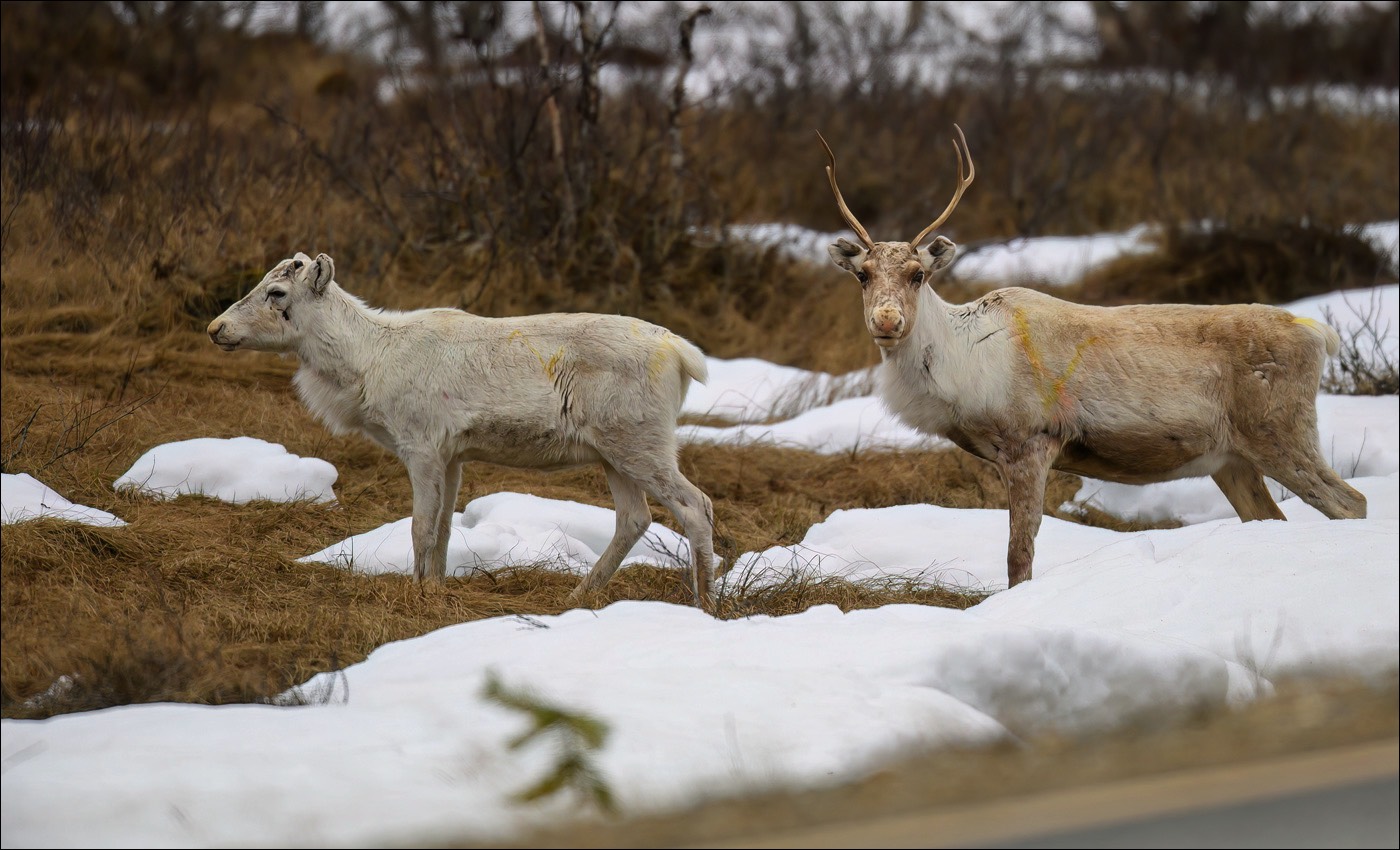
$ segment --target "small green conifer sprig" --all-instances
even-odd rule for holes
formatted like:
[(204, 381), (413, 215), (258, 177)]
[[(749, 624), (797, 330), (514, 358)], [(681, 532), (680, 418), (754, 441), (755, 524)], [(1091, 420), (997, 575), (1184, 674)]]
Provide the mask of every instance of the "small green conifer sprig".
[(528, 691), (505, 687), (494, 672), (488, 675), (483, 691), (483, 697), (502, 706), (525, 714), (531, 719), (531, 727), (508, 743), (511, 750), (519, 750), (536, 739), (553, 738), (558, 748), (559, 755), (552, 770), (528, 787), (514, 794), (513, 798), (520, 802), (536, 802), (569, 788), (605, 812), (612, 813), (616, 811), (615, 801), (611, 790), (592, 757), (604, 744), (610, 731), (606, 723), (596, 718), (547, 703)]

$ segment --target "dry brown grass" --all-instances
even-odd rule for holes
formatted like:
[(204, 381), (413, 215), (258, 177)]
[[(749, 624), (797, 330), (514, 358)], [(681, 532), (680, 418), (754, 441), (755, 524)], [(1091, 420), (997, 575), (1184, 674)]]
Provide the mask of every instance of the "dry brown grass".
[[(220, 352), (198, 335), (174, 333), (148, 340), (118, 334), (41, 330), (4, 335), (0, 454), (6, 472), (33, 474), (71, 500), (112, 512), (130, 523), (124, 528), (94, 528), (46, 520), (6, 526), (0, 542), (0, 587), (5, 637), (0, 675), (5, 716), (31, 716), (151, 700), (244, 701), (268, 697), (317, 673), (359, 661), (376, 646), (451, 624), (505, 614), (549, 614), (563, 611), (575, 578), (547, 568), (504, 569), (449, 581), (444, 588), (417, 588), (407, 576), (363, 576), (295, 559), (411, 513), (411, 490), (400, 462), (363, 438), (332, 438), (295, 399), (289, 382), (295, 363), (272, 355)], [(1004, 489), (993, 467), (962, 452), (856, 453), (826, 456), (770, 447), (691, 446), (682, 451), (682, 469), (715, 501), (718, 551), (728, 562), (743, 552), (794, 543), (835, 509), (925, 502), (960, 507), (1004, 505)], [(241, 435), (282, 443), (295, 454), (325, 458), (339, 470), (334, 507), (309, 503), (234, 505), (191, 495), (166, 502), (112, 490), (112, 482), (152, 446), (184, 439)], [(900, 582), (854, 584), (843, 580), (796, 576), (778, 585), (721, 598), (719, 616), (794, 613), (816, 604), (835, 604), (847, 610), (902, 601), (966, 607), (981, 596)], [(512, 490), (612, 507), (603, 475), (593, 467), (550, 474), (481, 465), (469, 469), (458, 504), (495, 491)], [(629, 599), (688, 601), (679, 571), (634, 566), (620, 572), (593, 604)], [(1075, 493), (1077, 478), (1058, 474), (1046, 501), (1050, 512)], [(26, 705), (62, 675), (76, 683), (54, 699)], [(671, 515), (654, 506), (654, 518), (675, 528)], [(32, 318), (18, 311), (6, 318), (25, 327)]]

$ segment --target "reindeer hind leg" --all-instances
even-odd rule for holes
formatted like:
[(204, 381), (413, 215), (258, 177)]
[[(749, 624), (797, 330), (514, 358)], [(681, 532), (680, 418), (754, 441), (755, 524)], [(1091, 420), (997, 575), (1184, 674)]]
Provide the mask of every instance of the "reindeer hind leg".
[(1270, 519), (1282, 520), (1286, 518), (1273, 499), (1259, 470), (1243, 458), (1233, 457), (1212, 477), (1243, 522)]
[(1367, 514), (1367, 501), (1364, 495), (1352, 487), (1324, 461), (1319, 450), (1311, 447), (1291, 450), (1280, 445), (1257, 461), (1261, 471), (1281, 484), (1330, 519), (1365, 518)]
[(615, 503), (616, 522), (614, 536), (591, 570), (570, 595), (568, 599), (571, 603), (579, 601), (587, 594), (602, 589), (607, 583), (623, 559), (643, 536), (651, 522), (645, 491), (636, 481), (618, 471), (610, 464), (603, 462), (603, 466)]

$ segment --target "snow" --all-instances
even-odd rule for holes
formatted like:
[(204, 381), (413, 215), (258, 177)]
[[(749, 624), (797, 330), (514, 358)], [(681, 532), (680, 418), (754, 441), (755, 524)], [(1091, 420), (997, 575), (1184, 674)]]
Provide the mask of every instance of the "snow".
[[(811, 527), (800, 543), (741, 555), (723, 581), (735, 593), (795, 578), (843, 577), (854, 581), (893, 578), (941, 584), (976, 593), (1006, 588), (1007, 512), (996, 509), (956, 509), (920, 503), (882, 508), (836, 510), (824, 521)], [(1204, 521), (1180, 528), (1144, 531), (1132, 536), (1045, 516), (1037, 538), (1035, 568), (1037, 580), (1064, 568), (1102, 562), (1106, 549), (1128, 539), (1158, 560), (1181, 547), (1183, 542), (1206, 538), (1241, 525), (1232, 515), (1229, 519)], [(1327, 526), (1324, 516), (1295, 497), (1279, 502), (1290, 523), (1247, 524), (1244, 529), (1271, 528), (1274, 536), (1299, 537), (1297, 542), (1304, 545), (1315, 526)], [(1397, 473), (1349, 480), (1367, 496), (1372, 519), (1397, 513)], [(1372, 560), (1383, 552), (1368, 550), (1362, 553)]]
[(1123, 232), (1073, 237), (1046, 237), (1019, 239), (961, 250), (949, 273), (958, 280), (992, 281), (1003, 286), (1023, 286), (1027, 285), (1062, 286), (1076, 282), (1092, 269), (1123, 256), (1152, 253), (1157, 249), (1152, 239), (1153, 229), (1145, 224)]
[(1376, 222), (1360, 226), (1357, 230), (1360, 236), (1368, 241), (1378, 250), (1389, 255), (1392, 269), (1400, 265), (1400, 220), (1384, 222)]
[[(1269, 692), (1276, 678), (1319, 670), (1393, 676), (1400, 647), (1396, 554), (1400, 539), (1400, 496), (1395, 475), (1353, 480), (1371, 499), (1371, 519), (1338, 521), (1311, 520), (1296, 502), (1284, 505), (1293, 522), (1218, 522), (1128, 535), (1045, 520), (1036, 578), (963, 611), (905, 604), (845, 613), (826, 605), (788, 616), (717, 620), (693, 608), (637, 600), (553, 616), (499, 617), (457, 625), (379, 648), (360, 664), (313, 678), (288, 698), (309, 705), (136, 705), (31, 721), (3, 720), (3, 821), (5, 846), (353, 846), (456, 838), (491, 843), (572, 814), (567, 796), (530, 806), (510, 798), (549, 771), (557, 752), (546, 744), (510, 749), (529, 721), (482, 696), (488, 678), (605, 722), (611, 731), (595, 763), (624, 813), (641, 814), (684, 806), (705, 795), (741, 795), (776, 786), (816, 786), (858, 777), (895, 755), (1054, 731), (1091, 733), (1127, 723), (1177, 717), (1203, 706), (1235, 704)], [(990, 581), (1003, 554), (1004, 513), (909, 507), (839, 512), (808, 535), (836, 524), (867, 561), (916, 564), (942, 558)]]
[(160, 445), (143, 454), (113, 485), (115, 489), (133, 489), (156, 498), (172, 498), (184, 494), (197, 494), (238, 504), (256, 500), (286, 501), (305, 500), (327, 502), (335, 500), (332, 486), (339, 475), (333, 465), (321, 459), (300, 457), (290, 453), (282, 445), (244, 436), (230, 439), (200, 438)]
[(5, 473), (0, 476), (0, 513), (4, 524), (16, 523), (41, 518), (50, 518), (100, 526), (116, 527), (126, 525), (124, 521), (112, 514), (98, 509), (73, 503), (30, 475)]
[[(615, 527), (615, 514), (612, 509), (512, 492), (499, 492), (472, 500), (461, 513), (454, 513), (446, 559), (448, 576), (460, 576), (510, 565), (548, 563), (561, 570), (581, 574), (588, 571), (611, 540)], [(411, 516), (344, 540), (299, 560), (328, 563), (368, 574), (393, 573), (412, 574)], [(621, 562), (689, 568), (689, 544), (683, 536), (655, 522)]]
[[(0, 720), (0, 822), (4, 847), (420, 846), (429, 841), (503, 842), (586, 811), (569, 794), (528, 805), (512, 797), (548, 773), (560, 755), (547, 741), (512, 749), (529, 720), (483, 695), (490, 679), (607, 724), (611, 734), (592, 758), (624, 814), (658, 813), (711, 797), (839, 783), (877, 770), (894, 756), (1056, 732), (1094, 735), (1121, 725), (1187, 716), (1202, 707), (1239, 704), (1268, 693), (1284, 677), (1319, 673), (1393, 677), (1400, 663), (1400, 409), (1396, 397), (1321, 396), (1317, 402), (1324, 454), (1369, 501), (1368, 519), (1330, 521), (1275, 488), (1289, 521), (1238, 522), (1208, 479), (1132, 488), (1087, 481), (1077, 500), (1125, 516), (1179, 519), (1183, 527), (1124, 534), (1046, 516), (1038, 536), (1034, 580), (1005, 591), (1007, 516), (1003, 510), (962, 510), (922, 504), (835, 511), (793, 545), (742, 554), (717, 585), (720, 594), (742, 594), (786, 581), (937, 582), (990, 596), (966, 610), (900, 604), (847, 613), (822, 605), (797, 614), (718, 620), (694, 608), (635, 600), (552, 616), (502, 616), (453, 626), (379, 647), (362, 663), (315, 677), (267, 705), (134, 705), (30, 721)], [(770, 443), (823, 452), (931, 449), (947, 445), (898, 425), (867, 392), (871, 375), (829, 376), (749, 359), (710, 360), (712, 383), (688, 395), (684, 411), (734, 424), (682, 426), (684, 441), (732, 444)], [(454, 574), (527, 562), (579, 573), (612, 538), (612, 510), (503, 491), (473, 500), (455, 517), (448, 561)], [(165, 496), (192, 491), (230, 500), (333, 497), (334, 467), (249, 437), (158, 445), (117, 482)], [(370, 573), (411, 571), (408, 519), (343, 540), (306, 558)], [(70, 503), (29, 475), (4, 475), (4, 522), (43, 514), (119, 525), (117, 517)], [(1373, 326), (1397, 326), (1395, 285), (1298, 302), (1289, 308), (1317, 319), (1328, 305), (1340, 325), (1353, 305), (1374, 306)], [(627, 560), (675, 566), (683, 538), (656, 524)]]
[(815, 406), (816, 400), (850, 396), (868, 393), (873, 381), (873, 372), (867, 369), (840, 375), (811, 371), (775, 364), (756, 358), (707, 358), (708, 378), (704, 384), (692, 382), (682, 409), (684, 415), (719, 417), (736, 423), (759, 422)]
[(789, 223), (732, 224), (726, 232), (733, 238), (748, 242), (765, 249), (777, 250), (790, 257), (817, 263), (828, 263), (827, 247), (841, 237), (858, 243), (856, 235), (851, 230), (831, 231), (819, 231)]
[(862, 396), (811, 409), (791, 419), (770, 424), (744, 424), (732, 426), (682, 425), (677, 432), (682, 442), (734, 445), (764, 444), (830, 454), (861, 450), (926, 449), (951, 445), (947, 440), (920, 433), (899, 422), (876, 396)]

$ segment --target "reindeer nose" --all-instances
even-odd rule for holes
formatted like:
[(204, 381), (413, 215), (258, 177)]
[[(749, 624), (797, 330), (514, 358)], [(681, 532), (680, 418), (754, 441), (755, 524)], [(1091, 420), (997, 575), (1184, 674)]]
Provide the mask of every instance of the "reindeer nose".
[(872, 325), (875, 331), (881, 334), (895, 334), (902, 328), (903, 318), (896, 310), (878, 310), (872, 316)]
[(212, 340), (217, 341), (218, 337), (224, 326), (224, 322), (216, 319), (210, 323), (207, 329), (208, 334)]

